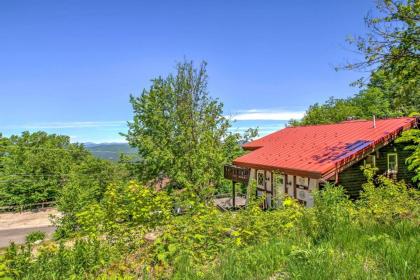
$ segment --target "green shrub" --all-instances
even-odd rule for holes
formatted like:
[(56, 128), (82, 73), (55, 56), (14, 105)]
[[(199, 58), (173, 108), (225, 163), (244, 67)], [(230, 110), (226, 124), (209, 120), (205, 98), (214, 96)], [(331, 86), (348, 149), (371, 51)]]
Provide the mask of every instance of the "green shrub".
[(42, 241), (44, 240), (46, 236), (45, 232), (39, 231), (35, 231), (30, 233), (26, 236), (26, 242), (29, 243), (33, 243), (37, 241)]
[[(81, 212), (77, 214), (77, 218), (81, 233), (93, 236), (104, 235), (112, 239), (120, 239), (132, 230), (143, 233), (164, 224), (170, 219), (172, 211), (172, 199), (164, 192), (159, 192), (132, 181), (127, 184), (117, 185), (112, 184), (105, 190), (104, 197), (100, 203), (93, 203), (84, 208)], [(129, 235), (127, 239), (133, 239)]]
[(62, 242), (58, 245), (50, 244), (40, 247), (36, 256), (33, 254), (31, 244), (19, 246), (12, 244), (7, 250), (4, 257), (4, 261), (7, 268), (5, 274), (14, 279), (82, 279), (93, 278), (93, 276), (99, 274), (103, 268), (113, 260), (115, 260), (118, 256), (116, 249), (112, 246), (98, 240), (91, 239), (85, 240), (77, 240), (73, 246), (67, 247)]
[[(165, 279), (413, 279), (419, 274), (420, 261), (419, 204), (419, 190), (407, 188), (403, 182), (395, 182), (380, 176), (376, 187), (369, 179), (359, 202), (352, 202), (345, 196), (342, 188), (330, 185), (315, 195), (315, 208), (305, 208), (292, 199), (286, 198), (279, 208), (266, 211), (261, 210), (259, 200), (251, 200), (247, 208), (234, 212), (221, 212), (211, 205), (197, 204), (182, 215), (171, 215), (172, 200), (163, 192), (158, 193), (134, 183), (120, 186), (109, 186), (101, 203), (90, 204), (78, 217), (83, 233), (91, 237), (80, 240), (71, 246), (57, 245), (46, 245), (34, 256), (30, 243), (20, 247), (13, 245), (7, 250), (4, 262), (4, 275), (19, 279), (59, 279), (64, 278), (83, 279), (88, 278), (111, 279), (128, 278)], [(145, 241), (144, 235), (151, 232), (155, 233), (155, 239)]]
[(316, 207), (314, 209), (315, 217), (318, 227), (316, 231), (319, 238), (329, 238), (336, 233), (337, 229), (350, 222), (353, 211), (353, 204), (344, 193), (344, 189), (340, 186), (338, 187), (331, 184), (327, 184), (323, 191), (316, 192), (314, 195)]

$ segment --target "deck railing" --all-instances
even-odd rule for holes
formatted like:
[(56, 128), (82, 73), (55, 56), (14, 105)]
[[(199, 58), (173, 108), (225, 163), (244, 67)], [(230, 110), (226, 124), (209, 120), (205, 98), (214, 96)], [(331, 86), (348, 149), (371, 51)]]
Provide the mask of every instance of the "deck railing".
[(233, 165), (225, 165), (224, 168), (224, 178), (240, 183), (248, 183), (250, 175), (250, 170), (249, 168), (245, 168)]

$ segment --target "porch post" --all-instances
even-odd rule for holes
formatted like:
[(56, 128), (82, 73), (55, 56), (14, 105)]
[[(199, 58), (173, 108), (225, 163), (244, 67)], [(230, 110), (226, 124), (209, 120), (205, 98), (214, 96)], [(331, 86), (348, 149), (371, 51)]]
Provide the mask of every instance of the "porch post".
[(237, 207), (236, 206), (236, 198), (235, 185), (235, 181), (232, 181), (232, 190), (233, 194), (232, 201), (233, 208)]

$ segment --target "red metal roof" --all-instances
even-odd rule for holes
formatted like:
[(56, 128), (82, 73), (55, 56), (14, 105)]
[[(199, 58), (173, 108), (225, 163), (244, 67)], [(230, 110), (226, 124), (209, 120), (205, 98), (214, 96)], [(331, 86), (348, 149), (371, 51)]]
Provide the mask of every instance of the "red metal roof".
[(414, 126), (416, 122), (416, 118), (400, 118), (376, 120), (376, 128), (373, 127), (373, 121), (359, 120), (342, 122), (337, 124), (290, 127), (281, 130), (244, 145), (244, 149), (252, 151), (234, 160), (234, 164), (240, 166), (265, 169), (275, 169), (286, 173), (318, 178), (322, 178), (359, 156), (364, 154), (392, 139), (401, 132)]

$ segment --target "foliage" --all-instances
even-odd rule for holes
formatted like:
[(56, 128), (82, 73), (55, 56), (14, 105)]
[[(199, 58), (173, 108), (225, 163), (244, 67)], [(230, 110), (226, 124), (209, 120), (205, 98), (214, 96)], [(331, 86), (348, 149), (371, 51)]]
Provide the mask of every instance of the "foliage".
[[(247, 208), (236, 212), (222, 212), (202, 203), (182, 215), (171, 214), (171, 207), (165, 192), (158, 193), (133, 182), (119, 187), (114, 185), (107, 189), (102, 202), (86, 208), (80, 216), (83, 232), (90, 235), (68, 246), (50, 244), (41, 246), (40, 254), (35, 254), (27, 246), (20, 249), (15, 246), (9, 248), (4, 261), (4, 275), (21, 279), (69, 278), (78, 279), (101, 277), (108, 279), (119, 275), (129, 279), (149, 278), (158, 279), (315, 279), (414, 279), (419, 272), (418, 268), (420, 236), (418, 231), (419, 217), (419, 190), (405, 187), (404, 182), (396, 182), (380, 176), (377, 181), (378, 187), (374, 187), (375, 179), (371, 176), (365, 186), (360, 200), (354, 203), (348, 199), (341, 188), (329, 185), (315, 195), (315, 208), (305, 208), (290, 198), (285, 198), (280, 208), (264, 211), (259, 208), (260, 200), (251, 200)], [(145, 233), (155, 232), (155, 238), (145, 242)], [(161, 207), (158, 212), (152, 211), (156, 207)]]
[(419, 23), (420, 5), (418, 0), (382, 0), (377, 2), (377, 14), (369, 14), (364, 20), (370, 31), (364, 36), (351, 37), (347, 40), (350, 44), (355, 46), (356, 50), (360, 52), (364, 61), (346, 64), (345, 68), (350, 70), (357, 69), (371, 70), (372, 74), (369, 83), (369, 88), (376, 88), (382, 91), (385, 96), (387, 96), (392, 110), (406, 115), (413, 111), (418, 111), (420, 104), (420, 95), (418, 74), (419, 72), (419, 48), (420, 30)]
[(245, 144), (252, 141), (258, 137), (259, 136), (259, 132), (258, 127), (256, 128), (248, 128), (241, 137), (239, 134), (238, 137), (239, 139), (240, 137), (240, 141), (238, 141), (242, 144)]
[(106, 243), (92, 238), (87, 240), (77, 240), (73, 246), (68, 247), (61, 243), (57, 245), (48, 244), (37, 248), (38, 252), (35, 258), (32, 252), (33, 246), (30, 244), (19, 246), (12, 244), (6, 251), (3, 262), (6, 265), (5, 274), (14, 279), (78, 279), (93, 279), (102, 274), (101, 271), (105, 266), (119, 257), (116, 248)]
[(348, 197), (344, 194), (344, 190), (342, 187), (338, 187), (328, 183), (325, 187), (324, 191), (315, 193), (315, 204), (318, 206), (314, 208), (315, 218), (317, 222), (317, 236), (313, 235), (314, 238), (330, 238), (336, 234), (337, 229), (348, 223), (352, 217), (352, 208), (353, 206)]
[(102, 200), (107, 186), (113, 183), (120, 182), (124, 175), (124, 169), (120, 166), (107, 161), (102, 160), (89, 156), (82, 162), (70, 170), (67, 181), (63, 188), (61, 189), (57, 198), (57, 208), (63, 215), (54, 221), (58, 228), (55, 234), (58, 237), (65, 237), (74, 233), (78, 230), (79, 226), (77, 219), (77, 213), (81, 212), (87, 206)]
[(161, 178), (169, 178), (172, 184), (187, 189), (192, 198), (196, 198), (200, 201), (204, 201), (213, 194), (214, 188), (219, 186), (223, 177), (223, 164), (230, 162), (233, 158), (240, 151), (238, 135), (229, 133), (230, 121), (223, 116), (223, 104), (217, 100), (210, 97), (207, 88), (207, 78), (206, 63), (202, 63), (199, 68), (195, 69), (191, 61), (177, 64), (177, 71), (175, 75), (170, 74), (165, 78), (160, 77), (152, 80), (152, 86), (138, 97), (131, 96), (131, 103), (133, 107), (134, 115), (133, 121), (129, 123), (129, 130), (126, 138), (132, 146), (138, 148), (140, 160), (137, 170), (144, 182)]
[(69, 171), (72, 167), (72, 165), (80, 163), (89, 153), (80, 145), (70, 143), (68, 136), (49, 135), (44, 132), (39, 132), (33, 133), (25, 132), (20, 136), (0, 137), (0, 205), (20, 205), (54, 200), (59, 192), (65, 184)]
[(122, 186), (118, 186), (114, 184), (110, 185), (107, 189), (102, 200), (97, 203), (93, 203), (85, 207), (82, 211), (77, 214), (78, 221), (81, 226), (81, 232), (90, 236), (105, 236), (111, 240), (119, 240), (119, 242), (130, 242), (122, 237), (132, 234), (129, 229), (134, 229), (136, 234), (140, 236), (149, 230), (154, 229), (160, 225), (167, 223), (171, 215), (173, 204), (171, 198), (164, 192), (159, 192), (149, 188), (140, 185), (133, 181)]
[(340, 122), (350, 116), (356, 116), (360, 115), (360, 109), (352, 103), (352, 99), (337, 99), (332, 97), (323, 104), (316, 103), (316, 104), (310, 106), (308, 110), (307, 110), (303, 119), (299, 121), (297, 120), (293, 120), (289, 123), (294, 126), (301, 125), (324, 124)]
[(175, 279), (313, 279), (414, 279), (418, 273), (419, 243), (418, 225), (419, 219), (418, 190), (409, 189), (402, 183), (393, 183), (390, 179), (382, 178), (383, 182), (378, 189), (369, 184), (365, 187), (366, 191), (359, 202), (353, 203), (344, 194), (342, 188), (328, 186), (316, 195), (315, 208), (303, 209), (303, 214), (288, 232), (283, 232), (280, 227), (269, 239), (263, 239), (256, 243), (245, 246), (228, 246), (216, 256), (218, 261), (202, 266), (196, 266), (193, 258), (183, 259), (175, 265)]
[(0, 206), (7, 205), (23, 205), (48, 201), (56, 201), (57, 208), (63, 215), (55, 220), (58, 229), (56, 233), (56, 237), (64, 237), (76, 231), (78, 227), (76, 216), (85, 206), (101, 200), (107, 186), (111, 183), (129, 179), (131, 175), (123, 164), (118, 164), (96, 158), (81, 144), (72, 144), (69, 137), (41, 132), (30, 133), (24, 131), (20, 136), (14, 135), (8, 138), (0, 136)]
[(405, 147), (406, 151), (407, 150), (413, 151), (412, 155), (409, 156), (406, 160), (407, 165), (409, 170), (414, 171), (416, 175), (413, 178), (413, 182), (417, 182), (418, 186), (420, 186), (420, 130), (418, 129), (411, 129), (413, 130), (409, 130), (402, 133), (401, 137), (396, 140), (397, 143), (406, 143), (410, 144)]
[(420, 6), (419, 1), (415, 0), (400, 1), (396, 0), (378, 0), (376, 15), (370, 14), (366, 17), (365, 22), (370, 31), (364, 36), (352, 37), (347, 40), (363, 57), (362, 61), (347, 64), (337, 69), (358, 70), (367, 70), (370, 74), (368, 79), (360, 79), (353, 84), (362, 87), (360, 92), (352, 97), (344, 99), (331, 98), (323, 104), (315, 104), (309, 107), (301, 121), (291, 120), (290, 125), (304, 125), (334, 123), (345, 120), (349, 117), (364, 119), (371, 118), (373, 114), (379, 117), (387, 117), (406, 116), (413, 112), (420, 111), (420, 88), (418, 76), (420, 64), (419, 50), (420, 33), (419, 20)]
[[(49, 201), (54, 201), (68, 191), (69, 185), (77, 185), (86, 190), (92, 192), (95, 198), (99, 199), (105, 188), (114, 178), (118, 177), (117, 170), (112, 163), (94, 157), (80, 144), (72, 144), (69, 137), (41, 132), (30, 133), (24, 131), (21, 136), (13, 135), (8, 138), (0, 136), (0, 205), (19, 205)], [(75, 196), (66, 195), (67, 199), (75, 200)]]
[(384, 176), (377, 176), (376, 182), (368, 181), (363, 187), (364, 190), (361, 194), (362, 198), (359, 203), (362, 207), (362, 212), (367, 220), (365, 223), (375, 221), (382, 224), (392, 225), (396, 221), (400, 221), (413, 219), (416, 222), (418, 222), (419, 212), (418, 202), (420, 198), (419, 195), (419, 191), (412, 188), (408, 188), (404, 182), (394, 182), (390, 179)]
[(29, 243), (33, 243), (35, 242), (44, 240), (46, 235), (44, 232), (40, 231), (36, 231), (29, 233), (26, 237), (26, 242)]

